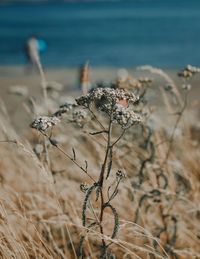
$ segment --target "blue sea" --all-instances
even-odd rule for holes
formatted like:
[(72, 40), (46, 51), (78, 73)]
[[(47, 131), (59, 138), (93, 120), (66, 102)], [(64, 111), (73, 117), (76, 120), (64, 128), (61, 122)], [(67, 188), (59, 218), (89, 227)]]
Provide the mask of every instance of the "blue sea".
[(64, 2), (28, 3), (0, 4), (0, 65), (25, 64), (24, 46), (27, 38), (32, 35), (36, 35), (45, 40), (48, 46), (46, 51), (42, 55), (42, 61), (46, 66), (55, 67), (73, 67), (78, 66), (88, 60), (94, 66), (131, 67), (145, 64), (149, 64), (166, 68), (177, 68), (189, 64), (200, 66), (200, 0), (136, 0), (128, 1), (124, 0), (122, 1)]

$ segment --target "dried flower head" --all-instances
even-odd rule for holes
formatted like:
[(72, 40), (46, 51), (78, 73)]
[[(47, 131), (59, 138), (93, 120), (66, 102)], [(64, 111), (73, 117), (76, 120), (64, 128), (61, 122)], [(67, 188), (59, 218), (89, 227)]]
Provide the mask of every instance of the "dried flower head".
[(73, 122), (75, 122), (78, 124), (76, 125), (83, 126), (84, 122), (86, 121), (87, 115), (88, 115), (86, 110), (80, 109), (75, 109), (72, 114), (72, 118)]
[(80, 186), (80, 190), (85, 193), (88, 189), (89, 188), (87, 184), (85, 183), (81, 183)]
[(186, 79), (191, 77), (195, 75), (196, 73), (200, 73), (200, 68), (194, 66), (188, 65), (183, 69), (183, 70), (178, 73), (178, 76), (183, 78), (187, 78)]
[(68, 112), (73, 110), (73, 108), (77, 107), (77, 104), (74, 102), (66, 102), (60, 106), (58, 111), (55, 112), (54, 115), (55, 116), (57, 117), (60, 116), (65, 113), (69, 113)]
[(141, 122), (142, 122), (142, 117), (138, 114), (128, 108), (126, 108), (119, 104), (117, 104), (113, 112), (113, 121), (119, 124), (124, 129), (126, 129), (133, 125), (137, 124)]
[(192, 87), (191, 84), (183, 84), (182, 87), (183, 90), (189, 91), (191, 88)]
[(167, 84), (164, 86), (164, 90), (168, 92), (171, 92), (173, 90), (173, 86), (169, 84)]
[(91, 103), (94, 103), (98, 109), (105, 112), (110, 113), (115, 105), (122, 100), (126, 100), (128, 102), (135, 102), (139, 99), (134, 94), (124, 90), (124, 89), (101, 88), (100, 88), (97, 88), (92, 91), (86, 95), (76, 99), (78, 105), (81, 105), (85, 107), (89, 107)]
[(87, 108), (88, 108), (91, 102), (90, 96), (90, 92), (89, 94), (87, 94), (78, 98), (79, 99), (76, 99), (77, 104), (81, 106), (83, 106)]
[(126, 174), (120, 170), (119, 169), (116, 173), (116, 176), (117, 180), (121, 180), (120, 181), (126, 178)]
[(40, 116), (34, 120), (31, 124), (30, 127), (36, 129), (40, 131), (45, 131), (46, 129), (55, 125), (59, 122), (60, 122), (59, 118), (58, 118), (55, 116), (50, 117), (46, 116)]
[(144, 78), (139, 78), (138, 80), (142, 85), (143, 86), (148, 86), (149, 85), (154, 81), (150, 78), (146, 77)]
[(123, 89), (101, 88), (97, 88), (92, 91), (86, 95), (81, 97), (76, 100), (78, 105), (81, 105), (85, 107), (90, 107), (91, 103), (95, 104), (96, 108), (101, 111), (105, 112), (107, 115), (112, 116), (113, 122), (120, 124), (123, 129), (129, 128), (131, 126), (142, 121), (141, 116), (137, 114), (129, 108), (129, 103), (134, 103), (138, 101), (138, 96), (137, 98), (134, 94)]

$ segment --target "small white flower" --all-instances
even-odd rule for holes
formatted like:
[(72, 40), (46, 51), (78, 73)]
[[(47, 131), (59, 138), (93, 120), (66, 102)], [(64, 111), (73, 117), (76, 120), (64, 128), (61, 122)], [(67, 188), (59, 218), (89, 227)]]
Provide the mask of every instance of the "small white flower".
[(121, 125), (121, 127), (125, 129), (135, 124), (142, 122), (142, 119), (140, 115), (135, 113), (135, 112), (131, 110), (120, 105), (117, 105), (113, 113), (113, 118), (114, 122), (116, 122)]
[(55, 125), (59, 122), (60, 122), (59, 118), (58, 118), (55, 116), (50, 117), (46, 116), (40, 116), (37, 118), (32, 122), (30, 126), (33, 128), (34, 128), (40, 131), (45, 131), (46, 129)]

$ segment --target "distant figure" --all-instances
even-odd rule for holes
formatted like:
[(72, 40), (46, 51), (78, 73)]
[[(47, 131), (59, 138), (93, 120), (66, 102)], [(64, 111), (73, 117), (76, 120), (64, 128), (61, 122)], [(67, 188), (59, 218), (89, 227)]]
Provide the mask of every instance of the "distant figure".
[(80, 88), (82, 92), (84, 95), (87, 94), (91, 87), (90, 76), (90, 71), (89, 62), (85, 62), (87, 63), (81, 67), (80, 70), (79, 78)]
[(25, 53), (27, 60), (28, 64), (28, 68), (37, 68), (38, 64), (40, 61), (40, 53), (46, 50), (47, 46), (46, 42), (42, 39), (38, 39), (34, 36), (33, 36), (29, 38), (28, 39), (25, 46)]

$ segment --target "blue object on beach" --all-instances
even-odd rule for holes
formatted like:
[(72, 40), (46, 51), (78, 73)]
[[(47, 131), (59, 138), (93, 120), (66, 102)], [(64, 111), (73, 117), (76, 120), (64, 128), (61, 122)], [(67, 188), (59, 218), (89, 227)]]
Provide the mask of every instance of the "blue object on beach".
[(38, 42), (38, 50), (41, 52), (45, 51), (47, 49), (47, 45), (45, 41), (43, 39), (39, 39), (37, 40)]

